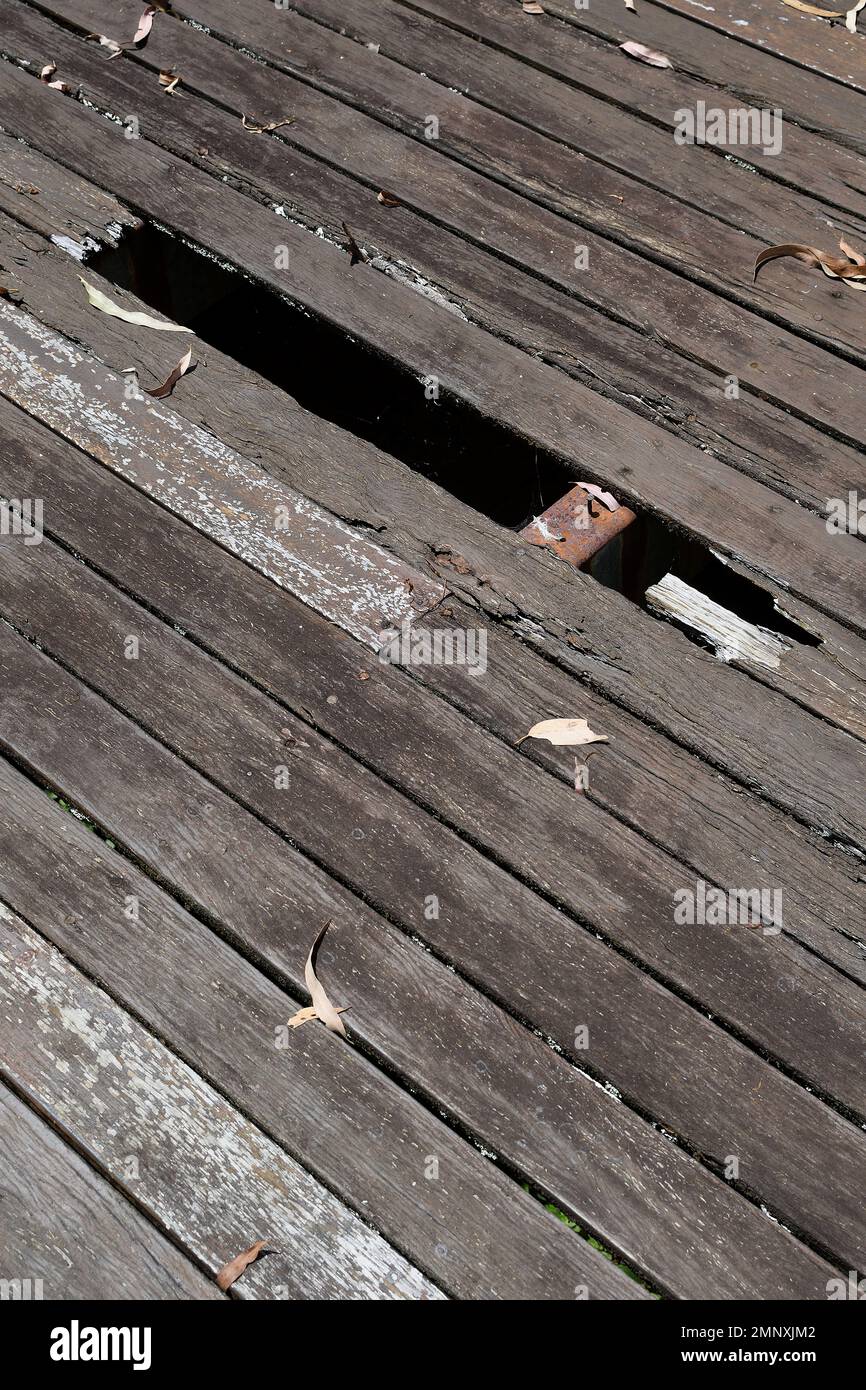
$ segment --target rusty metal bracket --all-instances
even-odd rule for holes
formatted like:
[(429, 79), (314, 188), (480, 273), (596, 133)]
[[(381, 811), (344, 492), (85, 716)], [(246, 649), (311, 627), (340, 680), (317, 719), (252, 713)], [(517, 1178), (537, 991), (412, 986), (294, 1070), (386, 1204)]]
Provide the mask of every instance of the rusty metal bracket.
[(622, 505), (612, 511), (576, 484), (571, 490), (520, 531), (521, 537), (531, 543), (548, 548), (576, 568), (583, 568), (611, 541), (636, 520), (635, 513)]

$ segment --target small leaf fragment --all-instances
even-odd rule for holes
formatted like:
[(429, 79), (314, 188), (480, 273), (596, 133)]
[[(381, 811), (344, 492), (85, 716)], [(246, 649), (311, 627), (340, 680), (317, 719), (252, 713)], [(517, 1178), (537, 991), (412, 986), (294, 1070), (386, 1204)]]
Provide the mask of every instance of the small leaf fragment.
[(866, 4), (866, 0), (857, 0), (857, 2), (851, 9), (847, 11), (845, 18), (845, 26), (848, 31), (852, 33), (857, 33), (857, 16), (859, 12)]
[(142, 312), (127, 310), (116, 304), (98, 289), (79, 276), (80, 281), (84, 286), (91, 305), (107, 315), (134, 324), (163, 331), (182, 332), (192, 332), (188, 328), (160, 321)]
[(323, 927), (312, 946), (305, 964), (305, 980), (312, 999), (312, 1005), (318, 1018), (330, 1031), (337, 1032), (345, 1038), (347, 1034), (338, 1011), (333, 1005), (315, 973), (314, 963), (318, 950), (325, 935), (332, 923), (328, 920)]
[(608, 736), (596, 734), (589, 728), (588, 721), (583, 718), (557, 718), (542, 721), (534, 725), (518, 742), (517, 747), (528, 738), (537, 738), (545, 740), (555, 745), (580, 745), (597, 742), (608, 742)]
[(630, 56), (649, 65), (661, 68), (673, 68), (673, 64), (667, 56), (640, 43), (633, 41), (628, 41), (618, 46), (621, 50)]
[(170, 395), (179, 379), (188, 371), (191, 362), (192, 348), (191, 346), (173, 369), (162, 385), (147, 391), (147, 394), (156, 399), (161, 399)]
[(267, 133), (294, 123), (294, 118), (286, 118), (276, 122), (263, 123), (242, 114), (242, 124), (244, 129), (255, 134)]
[(159, 74), (159, 83), (165, 90), (165, 94), (170, 94), (174, 91), (181, 80), (180, 76), (175, 74), (169, 70), (161, 70)]
[(522, 0), (522, 9), (524, 13), (531, 14), (540, 14), (544, 13), (543, 7), (535, 0)]
[(603, 489), (593, 483), (585, 482), (578, 482), (577, 485), (605, 506), (609, 511), (613, 512), (619, 509), (620, 505), (610, 492)]
[(89, 41), (97, 41), (102, 46), (109, 50), (109, 60), (113, 59), (121, 55), (125, 51), (120, 44), (106, 36), (96, 33), (86, 34), (85, 39)]
[(401, 206), (400, 200), (392, 193), (382, 190), (377, 195), (377, 201), (384, 206), (391, 208)]
[(0, 286), (0, 298), (6, 299), (16, 305), (21, 304), (21, 295), (4, 286)]
[(221, 1291), (227, 1291), (237, 1280), (250, 1264), (256, 1261), (266, 1244), (264, 1240), (258, 1240), (245, 1251), (224, 1265), (217, 1274), (216, 1282)]
[(634, 0), (625, 0), (625, 5), (627, 9), (633, 12), (636, 12), (636, 8)]
[[(311, 1006), (308, 1006), (299, 1010), (287, 1021), (287, 1025), (293, 1029), (297, 1028), (310, 1021), (319, 1017), (315, 1008)], [(348, 1011), (348, 1006), (336, 1008), (336, 1013), (341, 1014)]]

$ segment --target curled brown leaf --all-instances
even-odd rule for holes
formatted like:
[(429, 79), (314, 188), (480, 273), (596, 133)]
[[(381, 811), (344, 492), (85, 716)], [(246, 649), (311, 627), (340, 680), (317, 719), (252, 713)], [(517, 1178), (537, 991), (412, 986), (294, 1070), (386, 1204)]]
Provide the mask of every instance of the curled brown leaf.
[(382, 190), (377, 195), (377, 201), (387, 207), (392, 208), (401, 206), (400, 200), (392, 193)]
[(226, 1291), (232, 1286), (251, 1263), (255, 1262), (267, 1243), (262, 1240), (258, 1240), (245, 1251), (224, 1265), (217, 1274), (216, 1283), (221, 1290)]
[(844, 255), (844, 259), (814, 247), (793, 243), (781, 244), (766, 248), (757, 255), (754, 270), (754, 281), (763, 266), (772, 260), (792, 257), (813, 268), (820, 268), (829, 278), (839, 278), (859, 290), (866, 290), (866, 283), (860, 284), (855, 282), (866, 281), (866, 257), (849, 246), (844, 240), (840, 240), (840, 248)]
[(170, 395), (179, 379), (187, 373), (191, 363), (192, 348), (190, 347), (161, 385), (147, 392), (152, 398), (161, 399)]
[(168, 70), (162, 70), (159, 74), (159, 80), (160, 84), (165, 90), (165, 94), (170, 94), (174, 91), (181, 80), (179, 76)]

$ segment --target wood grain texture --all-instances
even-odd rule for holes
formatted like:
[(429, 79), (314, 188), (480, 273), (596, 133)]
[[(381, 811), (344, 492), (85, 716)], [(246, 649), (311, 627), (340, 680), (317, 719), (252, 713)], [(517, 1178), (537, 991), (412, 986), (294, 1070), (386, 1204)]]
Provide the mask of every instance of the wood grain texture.
[(305, 497), (285, 487), (205, 431), (180, 420), (169, 407), (140, 393), (131, 399), (124, 391), (125, 381), (12, 305), (4, 305), (2, 386), (9, 396), (188, 522), (196, 526), (287, 590), (300, 595), (330, 620), (376, 647), (383, 630), (426, 611), (442, 597), (445, 589), (405, 565)]
[[(291, 297), (423, 377), (433, 372), (441, 386), (559, 457), (568, 457), (614, 488), (625, 501), (657, 510), (688, 529), (700, 527), (719, 549), (744, 560), (856, 627), (864, 622), (864, 587), (858, 578), (866, 553), (850, 535), (829, 538), (823, 524), (739, 474), (728, 480), (726, 467), (622, 410), (501, 342), (493, 352), (489, 337), (401, 285), (386, 280), (368, 265), (351, 267), (345, 251), (280, 219), (279, 233), (292, 265)], [(284, 292), (285, 284), (273, 267), (274, 225), (272, 216), (242, 196), (177, 162), (142, 139), (130, 141), (73, 102), (44, 102), (55, 94), (6, 64), (0, 72), (0, 112), (5, 123), (45, 149), (61, 109), (78, 134), (65, 159), (85, 175), (97, 161), (114, 193), (134, 203), (145, 179), (152, 214)], [(31, 96), (24, 113), (13, 97), (23, 83)], [(832, 381), (841, 384), (848, 369), (833, 365)], [(193, 202), (190, 195), (194, 187), (202, 196)], [(798, 344), (798, 360), (809, 346)], [(858, 398), (851, 387), (848, 406)]]
[[(273, 1253), (257, 1262), (233, 1288), (233, 1296), (247, 1298), (354, 1299), (440, 1299), (442, 1293), (156, 1039), (70, 964), (69, 960), (0, 903), (0, 951), (5, 1042), (3, 1072), (119, 1187), (215, 1277), (221, 1266), (257, 1238), (265, 1238)], [(125, 1279), (120, 1268), (117, 1288), (136, 1298), (161, 1295), (133, 1291), (134, 1265)], [(56, 1297), (77, 1297), (72, 1277), (57, 1290)], [(126, 1221), (138, 1232), (147, 1225), (134, 1211)], [(121, 1250), (115, 1251), (113, 1264), (121, 1265)], [(70, 1197), (62, 1204), (72, 1216)], [(73, 1171), (85, 1169), (76, 1158)], [(50, 1162), (43, 1150), (42, 1169)], [(61, 1176), (53, 1173), (55, 1191)]]
[[(343, 131), (344, 107), (326, 95), (260, 65), (252, 73), (242, 56), (222, 48), (214, 62), (202, 62), (202, 35), (192, 49), (202, 85), (228, 103), (253, 83), (249, 97), (277, 117), (287, 104), (295, 114), (294, 124), (267, 141), (252, 139), (222, 107), (199, 101), (194, 124), (186, 120), (186, 108), (165, 101), (160, 90), (142, 82), (139, 70), (96, 60), (90, 46), (78, 45), (77, 58), (117, 108), (133, 107), (147, 124), (157, 125), (162, 144), (203, 168), (256, 185), (276, 205), (283, 205), (290, 187), (292, 215), (312, 229), (322, 227), (338, 238), (342, 219), (363, 229), (379, 270), (424, 289), (427, 282), (470, 319), (519, 344), (600, 392), (649, 418), (822, 513), (828, 497), (844, 495), (859, 471), (857, 452), (838, 441), (829, 451), (822, 433), (758, 395), (744, 390), (734, 410), (722, 391), (722, 378), (710, 365), (691, 361), (686, 373), (672, 348), (579, 300), (580, 335), (575, 337), (574, 314), (582, 277), (570, 276), (562, 291), (485, 249), (488, 243), (471, 242), (406, 206), (409, 191), (402, 159), (394, 170), (370, 168), (367, 179), (398, 181), (404, 203), (397, 216), (372, 198), (379, 184), (366, 182), (357, 161), (358, 132)], [(304, 148), (329, 160), (332, 145), (343, 157), (344, 173), (299, 151)], [(365, 130), (362, 148), (379, 143), (381, 127), (371, 123), (373, 134)], [(280, 87), (291, 84), (281, 106)]]
[[(0, 1092), (0, 1281), (15, 1279), (41, 1280), (41, 1296), (46, 1300), (212, 1300), (222, 1298), (215, 1285), (128, 1202), (13, 1093), (3, 1087)], [(47, 954), (44, 944), (18, 920), (9, 921), (0, 905), (1, 926), (15, 927), (14, 952), (28, 945)], [(30, 1019), (31, 1047), (47, 1033), (44, 1002), (33, 993)], [(10, 1051), (10, 1003), (4, 981), (4, 1053)], [(56, 1068), (52, 1079), (56, 1087), (61, 1078)], [(55, 1057), (68, 1064), (68, 1056)]]
[[(97, 679), (98, 687), (191, 758), (213, 779), (344, 876), (358, 872), (357, 890), (403, 920), (415, 941), (428, 944), (583, 1062), (589, 1062), (620, 1089), (719, 1161), (734, 1145), (765, 1199), (822, 1242), (859, 1240), (858, 1222), (842, 1192), (855, 1192), (866, 1140), (757, 1058), (586, 934), (576, 954), (574, 930), (561, 915), (441, 831), (414, 807), (350, 766), (306, 726), (291, 721), (291, 797), (267, 791), (267, 744), (288, 716), (196, 654), (183, 640), (57, 557), (46, 542), (22, 571), (21, 605), (30, 637)], [(344, 902), (345, 912), (364, 919), (364, 951), (359, 955), (350, 938), (340, 946), (341, 977), (353, 979), (351, 1025), (403, 1072), (445, 1101), (478, 1134), (573, 1210), (584, 1199), (568, 1155), (588, 1142), (560, 1118), (575, 1109), (551, 1056), (499, 1027), (495, 1010), (432, 974), (426, 957), (413, 967), (357, 902)], [(15, 752), (54, 780), (70, 798), (127, 840), (202, 907), (298, 984), (305, 939), (316, 931), (316, 911), (341, 918), (338, 892), (308, 916), (301, 904), (320, 889), (298, 865), (292, 948), (274, 937), (270, 884), (286, 876), (286, 852), (209, 792), (209, 823), (219, 842), (229, 839), (248, 866), (244, 887), (219, 883), (220, 859), (193, 833), (193, 851), (176, 852), (159, 836), (164, 814), (154, 758), (148, 758), (148, 811), (134, 796), (140, 755), (127, 765), (97, 701), (78, 695), (73, 726), (46, 684), (31, 683), (40, 669), (50, 682), (50, 667), (19, 650), (14, 664), (30, 705), (51, 709), (32, 739), (13, 735)], [(134, 798), (128, 807), (95, 771), (87, 750), (110, 735), (116, 773)], [(523, 1087), (515, 1078), (542, 1075), (549, 1109), (536, 1106), (532, 1130), (520, 1139)], [(117, 658), (117, 632), (132, 628), (142, 637), (144, 660), (130, 665)], [(291, 661), (310, 674), (325, 643), (312, 632), (302, 654), (293, 641)], [(351, 704), (358, 669), (343, 682), (332, 668), (327, 681), (338, 705)], [(375, 699), (357, 712), (368, 726), (401, 727)], [(574, 1020), (580, 1017), (591, 1031), (589, 1050), (574, 1052)], [(592, 1089), (575, 1104), (589, 1122), (598, 1109)], [(742, 1092), (760, 1097), (760, 1110), (743, 1123)], [(5, 547), (5, 569), (15, 571), (24, 547)], [(51, 760), (40, 759), (38, 749), (58, 723)], [(428, 914), (426, 890), (436, 891), (442, 913)], [(828, 1165), (835, 1174), (833, 1206), (825, 1200)], [(63, 594), (64, 638), (58, 638), (57, 601)], [(475, 1070), (453, 1065), (455, 1054), (476, 1059)], [(451, 1017), (438, 1019), (431, 1001), (441, 998)], [(492, 1107), (490, 1086), (501, 1076), (502, 1091)], [(779, 1141), (776, 1113), (785, 1114), (785, 1142)], [(419, 993), (408, 976), (430, 976)], [(803, 1165), (804, 1148), (815, 1156), (815, 1169)], [(409, 1020), (424, 1018), (423, 1041)], [(473, 1017), (472, 1036), (464, 1036), (462, 1020)], [(174, 808), (176, 825), (193, 816)], [(491, 1054), (483, 1043), (486, 1036), (498, 1039)], [(385, 980), (394, 996), (384, 1005)], [(439, 740), (449, 735), (440, 717)], [(708, 1109), (707, 1086), (716, 1092)]]
[[(586, 1286), (589, 1298), (646, 1298), (644, 1290), (551, 1215), (484, 1156), (354, 1047), (322, 1028), (285, 1029), (298, 1003), (235, 949), (67, 813), (53, 808), (43, 793), (5, 764), (0, 769), (2, 787), (3, 896), (95, 981), (109, 983), (112, 996), (269, 1135), (450, 1293), (462, 1298), (571, 1299), (576, 1285)], [(304, 933), (305, 947), (293, 968), (300, 974), (305, 953), (329, 913), (342, 919), (349, 934), (364, 913), (344, 907), (344, 892), (284, 849), (263, 901), (243, 888), (253, 846), (249, 834), (238, 840), (241, 821), (222, 818), (223, 797), (205, 784), (197, 804), (181, 803), (181, 784), (172, 779), (176, 804), (159, 818), (159, 862), (174, 875), (179, 870), (221, 896), (240, 887), (244, 918), (231, 924), (233, 938), (244, 940), (251, 915), (263, 917), (271, 943), (286, 943), (288, 929)], [(461, 986), (453, 973), (430, 960), (425, 980), (414, 978), (406, 1027), (423, 1018), (431, 970), (439, 977), (434, 999), (452, 1025)], [(365, 962), (363, 977), (380, 990), (396, 978), (409, 985), (411, 974), (373, 969), (375, 959)], [(122, 783), (103, 762), (106, 815)], [(616, 1168), (599, 1166), (593, 1175), (626, 1189)], [(799, 1268), (803, 1286), (814, 1287), (815, 1265)], [(432, 1157), (439, 1163), (441, 1181), (424, 1178)], [(445, 1053), (454, 1033), (450, 1025), (437, 1044)], [(130, 896), (137, 899), (138, 921), (126, 916)], [(89, 767), (98, 773), (100, 763), (91, 744)], [(405, 945), (404, 960), (418, 959), (420, 952)], [(14, 846), (29, 843), (26, 864)], [(504, 1042), (514, 1025), (507, 1021), (500, 1030)], [(152, 796), (135, 796), (142, 810)], [(538, 1054), (550, 1051), (536, 1039)]]
[(80, 259), (106, 247), (116, 247), (125, 235), (140, 228), (141, 222), (115, 199), (88, 181), (78, 178), (54, 161), (41, 155), (24, 143), (0, 134), (0, 208), (13, 218), (45, 236), (74, 259)]

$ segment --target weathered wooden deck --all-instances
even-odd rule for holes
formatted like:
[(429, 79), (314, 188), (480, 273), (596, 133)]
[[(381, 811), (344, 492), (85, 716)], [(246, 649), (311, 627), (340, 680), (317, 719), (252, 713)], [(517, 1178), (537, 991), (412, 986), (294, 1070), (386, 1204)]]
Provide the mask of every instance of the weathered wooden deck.
[[(42, 503), (45, 534), (23, 536), (6, 507), (0, 543), (0, 1252), (0, 1280), (43, 1280), (44, 1298), (220, 1299), (216, 1271), (259, 1238), (274, 1252), (249, 1266), (227, 1296), (254, 1299), (827, 1299), (828, 1280), (866, 1269), (866, 930), (866, 547), (824, 524), (830, 501), (865, 492), (864, 300), (853, 287), (790, 259), (752, 275), (756, 254), (773, 243), (866, 247), (866, 38), (768, 0), (719, 3), (544, 0), (542, 15), (506, 0), (177, 0), (140, 47), (113, 58), (94, 33), (130, 45), (143, 0), (0, 0), (0, 286), (0, 498)], [(519, 529), (578, 480), (595, 482), (671, 536), (703, 544), (779, 617), (785, 644), (776, 664), (724, 653), (520, 536)], [(677, 111), (780, 108), (782, 150), (675, 143)], [(483, 631), (487, 668), (380, 661), (382, 633), (408, 622), (427, 631)], [(783, 926), (678, 922), (677, 895), (700, 886), (782, 894)], [(318, 971), (349, 1032), (284, 1025), (306, 1003), (305, 957), (328, 918)], [(581, 785), (582, 750), (522, 738), (538, 720), (583, 716), (600, 735)], [(193, 324), (198, 335), (154, 331), (90, 305), (80, 276), (119, 305)], [(164, 400), (148, 395), (191, 343), (194, 367)], [(673, 68), (651, 67), (618, 51), (630, 39), (669, 55)]]

